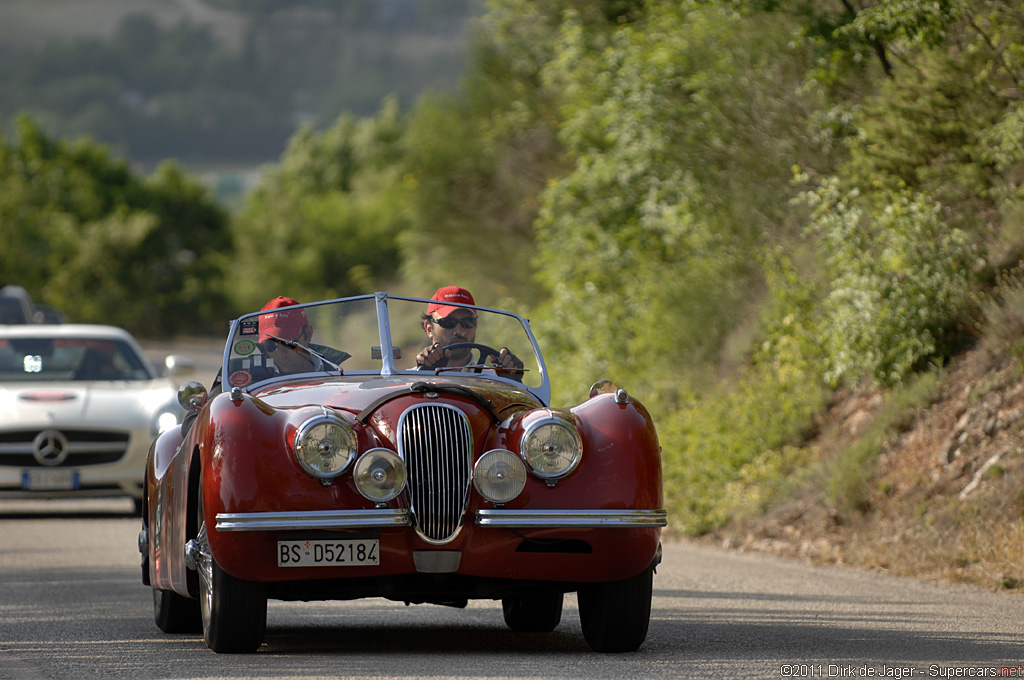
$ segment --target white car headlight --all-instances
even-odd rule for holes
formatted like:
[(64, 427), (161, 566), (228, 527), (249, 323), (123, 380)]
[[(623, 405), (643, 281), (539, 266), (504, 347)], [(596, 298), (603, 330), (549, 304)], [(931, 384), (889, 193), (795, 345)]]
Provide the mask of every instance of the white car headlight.
[(155, 434), (160, 434), (179, 425), (179, 419), (177, 413), (169, 411), (161, 411), (156, 417), (154, 425)]
[(330, 414), (324, 414), (312, 418), (304, 422), (297, 430), (294, 440), (294, 453), (302, 468), (313, 477), (326, 481), (333, 479), (342, 473), (348, 466), (357, 452), (357, 439), (353, 428), (340, 418)]
[(520, 443), (520, 454), (535, 475), (544, 479), (559, 479), (571, 473), (578, 466), (582, 453), (582, 441), (576, 426), (556, 415), (530, 422), (527, 426)]
[(478, 492), (487, 500), (497, 504), (505, 503), (517, 497), (525, 487), (527, 472), (523, 461), (511, 451), (496, 449), (483, 454), (474, 466), (473, 483)]
[(353, 472), (353, 477), (358, 491), (366, 498), (375, 502), (381, 503), (391, 500), (399, 495), (405, 487), (407, 476), (405, 464), (397, 454), (387, 449), (377, 448), (366, 452), (358, 459)]

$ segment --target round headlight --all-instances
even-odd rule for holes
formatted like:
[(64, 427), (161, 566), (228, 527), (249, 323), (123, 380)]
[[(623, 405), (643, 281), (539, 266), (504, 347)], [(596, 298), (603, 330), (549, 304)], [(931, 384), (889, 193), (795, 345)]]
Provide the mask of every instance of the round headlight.
[(526, 479), (526, 469), (522, 460), (511, 451), (496, 449), (483, 454), (474, 466), (473, 483), (478, 492), (487, 500), (498, 504), (505, 503), (517, 497), (525, 487)]
[(353, 477), (357, 488), (362, 495), (373, 502), (385, 502), (393, 499), (401, 493), (406, 483), (407, 477), (406, 467), (400, 457), (395, 453), (387, 449), (377, 448), (366, 452), (357, 460), (353, 473)]
[(566, 476), (574, 470), (580, 461), (582, 450), (582, 442), (578, 430), (568, 422), (558, 417), (548, 417), (528, 424), (520, 444), (520, 453), (535, 475), (545, 479), (556, 479)]
[(154, 427), (156, 435), (179, 425), (179, 421), (176, 413), (168, 411), (162, 411), (156, 416)]
[(334, 478), (341, 474), (349, 464), (357, 451), (357, 440), (353, 429), (344, 421), (336, 416), (326, 414), (309, 419), (299, 427), (294, 440), (294, 452), (298, 461), (305, 471), (316, 478), (324, 480)]

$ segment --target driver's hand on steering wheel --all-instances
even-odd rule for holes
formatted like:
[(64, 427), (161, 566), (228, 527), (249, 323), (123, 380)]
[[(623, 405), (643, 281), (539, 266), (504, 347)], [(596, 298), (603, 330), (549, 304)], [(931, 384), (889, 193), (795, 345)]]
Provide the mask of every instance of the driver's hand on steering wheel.
[(423, 349), (416, 357), (417, 366), (429, 369), (445, 366), (450, 356), (450, 352), (442, 347), (438, 342)]
[(507, 347), (503, 347), (500, 352), (496, 360), (496, 373), (502, 377), (513, 378), (518, 380), (522, 380), (522, 369), (524, 365), (522, 361), (515, 355), (509, 351)]

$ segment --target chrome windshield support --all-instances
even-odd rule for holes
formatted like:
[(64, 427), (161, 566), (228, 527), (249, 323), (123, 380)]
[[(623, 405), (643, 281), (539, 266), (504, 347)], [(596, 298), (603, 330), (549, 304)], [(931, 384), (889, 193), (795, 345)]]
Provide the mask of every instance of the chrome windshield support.
[(216, 529), (221, 532), (244, 531), (252, 531), (328, 529), (351, 529), (411, 526), (411, 520), (407, 509), (365, 509), (363, 510), (341, 510), (285, 512), (229, 513), (218, 513), (216, 517)]
[(663, 510), (527, 510), (484, 509), (476, 511), (476, 526), (511, 528), (654, 528), (667, 526), (667, 512)]
[(379, 336), (382, 359), (383, 361), (381, 371), (381, 376), (389, 376), (394, 374), (396, 370), (392, 348), (390, 321), (387, 304), (388, 293), (382, 292), (375, 292), (375, 302), (377, 311)]

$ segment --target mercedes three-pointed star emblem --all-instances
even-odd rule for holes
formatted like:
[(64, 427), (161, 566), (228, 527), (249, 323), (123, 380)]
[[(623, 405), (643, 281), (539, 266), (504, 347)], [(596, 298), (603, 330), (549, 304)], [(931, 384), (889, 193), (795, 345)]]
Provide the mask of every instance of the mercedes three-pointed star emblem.
[(33, 441), (33, 457), (43, 466), (57, 466), (64, 462), (67, 457), (69, 447), (67, 439), (64, 434), (57, 430), (50, 429), (40, 432)]

